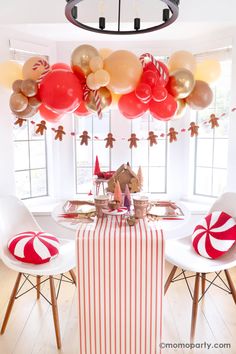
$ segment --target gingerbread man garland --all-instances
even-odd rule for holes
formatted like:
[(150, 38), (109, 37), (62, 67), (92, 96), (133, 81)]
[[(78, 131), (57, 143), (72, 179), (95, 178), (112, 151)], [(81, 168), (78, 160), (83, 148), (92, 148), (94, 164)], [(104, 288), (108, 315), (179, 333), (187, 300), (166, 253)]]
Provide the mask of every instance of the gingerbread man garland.
[(131, 150), (133, 147), (137, 148), (137, 141), (139, 141), (139, 140), (136, 136), (136, 134), (132, 133), (130, 138), (127, 140), (130, 142), (129, 147)]
[(198, 126), (193, 122), (191, 122), (190, 125), (189, 129), (187, 130), (191, 132), (191, 137), (198, 136), (198, 132), (199, 126)]
[(215, 114), (211, 114), (210, 117), (209, 123), (211, 124), (211, 129), (214, 129), (215, 127), (219, 127), (219, 123), (218, 122), (219, 118), (216, 117)]
[(55, 140), (60, 140), (61, 142), (63, 138), (63, 134), (64, 135), (66, 134), (63, 129), (64, 129), (63, 126), (59, 125), (57, 130), (55, 130), (56, 135), (55, 136)]
[(150, 146), (154, 146), (152, 145), (157, 144), (157, 138), (158, 136), (153, 133), (155, 132), (151, 131), (147, 134), (149, 134), (148, 138), (146, 139), (149, 140)]
[(82, 135), (80, 135), (81, 140), (80, 145), (81, 145), (85, 144), (87, 147), (88, 143), (88, 140), (91, 139), (89, 135), (88, 137), (88, 133), (87, 131), (83, 131)]
[(107, 136), (108, 137), (104, 139), (106, 142), (106, 146), (104, 147), (109, 148), (107, 147), (113, 148), (113, 142), (117, 140), (114, 138), (113, 139), (113, 135), (112, 133), (108, 133)]
[(47, 129), (46, 125), (46, 121), (44, 120), (42, 120), (39, 124), (35, 125), (38, 127), (35, 132), (37, 134), (43, 135), (44, 133), (44, 131), (45, 133)]
[(27, 120), (22, 118), (17, 118), (17, 119), (14, 123), (14, 125), (19, 125), (19, 127), (22, 127), (23, 123)]
[(172, 143), (173, 141), (177, 141), (177, 138), (178, 132), (176, 131), (175, 130), (172, 126), (170, 129), (169, 127), (169, 133), (166, 135), (169, 136), (169, 142)]

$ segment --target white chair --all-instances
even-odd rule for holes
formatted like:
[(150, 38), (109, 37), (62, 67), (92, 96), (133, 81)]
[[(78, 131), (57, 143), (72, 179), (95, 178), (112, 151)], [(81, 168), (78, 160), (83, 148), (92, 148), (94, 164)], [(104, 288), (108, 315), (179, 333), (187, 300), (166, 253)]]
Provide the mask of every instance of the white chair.
[[(0, 250), (0, 256), (5, 265), (11, 269), (18, 272), (18, 274), (9, 302), (1, 330), (1, 334), (3, 334), (6, 328), (15, 299), (20, 296), (19, 291), (21, 290), (20, 283), (23, 277), (24, 282), (29, 281), (32, 287), (31, 289), (36, 289), (37, 293), (37, 299), (39, 299), (40, 294), (45, 298), (41, 291), (40, 284), (49, 279), (50, 286), (51, 302), (46, 299), (52, 306), (53, 317), (57, 344), (57, 348), (61, 349), (61, 339), (58, 312), (57, 301), (58, 291), (56, 295), (56, 292), (54, 281), (54, 277), (60, 274), (60, 279), (58, 287), (60, 288), (61, 282), (65, 280), (75, 284), (76, 284), (76, 278), (73, 269), (75, 266), (75, 242), (67, 239), (60, 238), (60, 248), (59, 255), (47, 263), (39, 265), (28, 264), (18, 261), (9, 253), (7, 246), (9, 238), (20, 232), (29, 231), (42, 231), (33, 216), (22, 202), (17, 198), (13, 196), (0, 197), (0, 241), (1, 245)], [(36, 277), (36, 285), (30, 280), (30, 276)], [(63, 274), (67, 272), (70, 273), (71, 279)], [(43, 281), (41, 277), (47, 277)]]
[[(186, 238), (186, 233), (184, 237), (174, 240), (166, 240), (165, 258), (170, 263), (174, 265), (167, 279), (165, 286), (165, 293), (166, 293), (171, 283), (183, 276), (183, 279), (187, 282), (189, 277), (184, 273), (187, 271), (196, 273), (195, 278), (195, 282), (193, 294), (191, 294), (193, 299), (190, 341), (194, 340), (197, 316), (198, 304), (206, 292), (216, 279), (222, 279), (219, 274), (224, 271), (228, 284), (227, 291), (232, 294), (234, 302), (236, 303), (236, 291), (232, 280), (228, 270), (236, 265), (236, 247), (235, 245), (223, 256), (215, 260), (208, 259), (198, 255), (194, 250), (192, 246), (192, 239), (190, 234)], [(236, 193), (225, 193), (214, 203), (209, 212), (210, 213), (214, 211), (224, 211), (236, 219)], [(215, 279), (209, 282), (206, 278), (206, 273), (216, 273)], [(199, 299), (199, 289), (200, 277), (202, 284), (202, 293)], [(182, 269), (181, 270), (180, 274), (176, 276), (175, 275), (178, 268)], [(206, 281), (210, 283), (206, 289)]]

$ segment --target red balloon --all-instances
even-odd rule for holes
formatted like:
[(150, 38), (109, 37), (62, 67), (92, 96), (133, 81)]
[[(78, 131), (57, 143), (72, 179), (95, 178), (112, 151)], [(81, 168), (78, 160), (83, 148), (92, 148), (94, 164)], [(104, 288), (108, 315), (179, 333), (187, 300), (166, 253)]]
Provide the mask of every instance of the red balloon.
[(75, 65), (71, 67), (73, 68), (72, 69), (74, 73), (79, 80), (82, 86), (83, 85), (86, 83), (86, 78), (84, 73), (80, 67), (76, 65)]
[(80, 105), (74, 112), (74, 114), (78, 115), (79, 116), (86, 116), (91, 115), (91, 114), (90, 110), (89, 112), (85, 105), (84, 101), (82, 101)]
[(146, 101), (150, 99), (151, 99), (152, 93), (151, 87), (148, 84), (144, 83), (140, 82), (136, 88), (135, 93), (138, 99), (143, 100), (141, 101)]
[(160, 86), (155, 86), (152, 91), (152, 96), (153, 100), (157, 102), (161, 102), (165, 100), (167, 97), (168, 93), (166, 89), (164, 88), (166, 87)]
[(40, 85), (40, 90), (39, 90), (42, 103), (53, 110), (60, 113), (72, 112), (79, 107), (81, 100), (82, 102), (83, 93), (81, 85), (74, 73), (64, 70), (58, 69), (48, 73), (43, 79)]
[(147, 110), (149, 105), (145, 103), (144, 103), (137, 98), (135, 93), (134, 91), (130, 93), (122, 96), (121, 97), (118, 102), (118, 106), (119, 110), (122, 114), (122, 115), (128, 119), (134, 119), (142, 116)]
[(159, 64), (161, 68), (165, 74), (165, 78), (162, 77), (164, 76), (161, 76), (158, 70), (155, 65), (151, 62), (147, 63), (144, 69), (144, 72), (148, 71), (152, 71), (156, 73), (157, 74), (157, 78), (156, 85), (163, 86), (165, 87), (167, 85), (169, 78), (169, 72), (168, 68), (165, 64), (160, 61), (157, 61)]
[(141, 83), (144, 83), (148, 85), (152, 88), (157, 85), (158, 76), (157, 72), (155, 72), (151, 70), (146, 70), (148, 71), (144, 71), (141, 78)]
[(68, 65), (64, 63), (56, 63), (51, 66), (51, 70), (55, 70), (59, 69), (71, 71), (71, 67)]
[(174, 97), (169, 94), (168, 94), (166, 99), (165, 100), (161, 102), (157, 102), (153, 100), (152, 99), (149, 105), (150, 111), (150, 112), (154, 118), (158, 119), (159, 120), (167, 121), (171, 119), (175, 114), (177, 109), (177, 103), (174, 98)]
[(42, 104), (39, 108), (39, 112), (41, 116), (41, 117), (50, 122), (55, 123), (59, 121), (62, 117), (63, 116), (58, 113), (56, 113), (46, 107)]

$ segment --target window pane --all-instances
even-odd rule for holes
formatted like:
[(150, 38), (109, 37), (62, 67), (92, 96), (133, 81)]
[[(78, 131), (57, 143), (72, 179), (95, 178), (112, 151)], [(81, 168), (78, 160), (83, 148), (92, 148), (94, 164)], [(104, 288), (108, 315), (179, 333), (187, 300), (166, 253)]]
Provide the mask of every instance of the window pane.
[(214, 148), (214, 167), (227, 168), (228, 149), (228, 139), (215, 139)]
[(153, 193), (162, 193), (166, 192), (165, 184), (166, 178), (165, 168), (155, 167), (150, 167), (149, 172), (149, 191)]
[(195, 193), (198, 194), (209, 196), (212, 194), (212, 169), (210, 168), (204, 168), (198, 167), (196, 170), (196, 182)]
[(77, 193), (89, 193), (89, 191), (93, 189), (93, 173), (92, 168), (78, 168), (77, 171)]
[(109, 166), (109, 153), (110, 149), (109, 148), (105, 148), (106, 142), (104, 141), (94, 141), (93, 145), (94, 155), (94, 159), (93, 163), (94, 165), (96, 154), (98, 157), (100, 165), (100, 167), (102, 170), (105, 166)]
[(140, 142), (139, 140), (137, 143), (137, 148), (132, 148), (132, 165), (139, 166), (139, 165), (144, 166), (148, 166), (148, 141), (144, 141), (144, 140)]
[(20, 141), (22, 142), (15, 142), (14, 145), (14, 160), (15, 170), (20, 170), (29, 169), (29, 161), (28, 146), (28, 142), (24, 142)]
[(32, 170), (30, 171), (31, 175), (32, 196), (35, 197), (40, 196), (47, 195), (47, 187), (46, 170), (44, 169), (40, 170)]
[(15, 173), (16, 193), (19, 198), (29, 198), (30, 196), (30, 190), (29, 175), (29, 171), (21, 171), (19, 172), (15, 172)]
[(80, 145), (80, 143), (81, 142), (77, 141), (76, 149), (77, 165), (82, 167), (85, 166), (92, 166), (92, 144), (90, 143), (89, 142), (88, 146), (84, 145)]
[(150, 166), (165, 166), (166, 162), (166, 141), (164, 140), (158, 140), (157, 138), (157, 145), (153, 145), (149, 150)]
[(41, 168), (46, 167), (45, 146), (45, 142), (43, 141), (31, 141), (30, 144), (30, 167), (33, 168)]
[(23, 124), (23, 126), (19, 128), (19, 126), (15, 126), (14, 124), (13, 132), (13, 136), (15, 141), (18, 140), (28, 140), (28, 126), (27, 124)]
[(213, 140), (211, 139), (198, 139), (197, 142), (197, 166), (210, 166), (212, 165), (213, 151)]
[(227, 180), (227, 171), (225, 170), (213, 169), (213, 195), (216, 196), (217, 196), (223, 193), (225, 189)]

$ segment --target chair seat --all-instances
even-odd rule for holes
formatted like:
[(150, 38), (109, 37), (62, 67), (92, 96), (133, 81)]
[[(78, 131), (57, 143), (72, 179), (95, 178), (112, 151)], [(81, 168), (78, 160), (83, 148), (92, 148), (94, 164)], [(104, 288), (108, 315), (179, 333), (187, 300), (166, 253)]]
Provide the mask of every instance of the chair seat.
[(15, 259), (11, 254), (6, 246), (4, 248), (1, 254), (2, 260), (8, 267), (18, 272), (25, 273), (33, 275), (47, 276), (52, 275), (50, 276), (56, 275), (67, 272), (74, 268), (76, 263), (75, 260), (75, 241), (71, 240), (65, 239), (60, 238), (60, 248), (58, 256), (48, 262), (43, 264), (37, 265), (21, 262)]
[(192, 246), (192, 240), (191, 235), (187, 237), (182, 238), (175, 240), (166, 240), (165, 251), (165, 257), (167, 261), (176, 266), (182, 269), (193, 272), (200, 273), (204, 273), (215, 272), (234, 267), (236, 264), (236, 260), (235, 256), (236, 250), (236, 244), (226, 254), (219, 258), (215, 260), (205, 258), (201, 256), (196, 253)]

